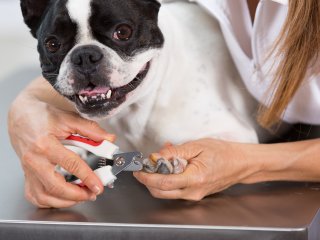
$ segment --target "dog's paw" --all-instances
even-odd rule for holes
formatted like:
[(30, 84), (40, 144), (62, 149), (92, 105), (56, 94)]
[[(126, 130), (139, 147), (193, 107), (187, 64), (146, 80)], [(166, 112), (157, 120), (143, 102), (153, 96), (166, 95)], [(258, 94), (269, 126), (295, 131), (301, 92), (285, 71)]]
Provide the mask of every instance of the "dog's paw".
[(177, 157), (169, 161), (169, 160), (162, 157), (161, 155), (157, 154), (151, 154), (150, 157), (143, 160), (144, 170), (144, 171), (149, 173), (170, 174), (178, 174), (183, 173), (188, 163), (187, 160), (183, 159)]

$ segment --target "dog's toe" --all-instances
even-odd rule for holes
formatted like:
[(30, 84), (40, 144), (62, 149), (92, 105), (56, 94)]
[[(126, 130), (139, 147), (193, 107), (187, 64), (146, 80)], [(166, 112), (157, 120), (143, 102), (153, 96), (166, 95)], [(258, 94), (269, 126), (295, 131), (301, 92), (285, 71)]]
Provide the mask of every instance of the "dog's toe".
[(183, 173), (187, 165), (187, 160), (179, 158), (175, 158), (171, 161), (168, 160), (164, 158), (159, 155), (157, 160), (153, 157), (155, 156), (153, 155), (148, 158), (143, 160), (144, 171), (149, 173), (170, 174), (178, 174)]

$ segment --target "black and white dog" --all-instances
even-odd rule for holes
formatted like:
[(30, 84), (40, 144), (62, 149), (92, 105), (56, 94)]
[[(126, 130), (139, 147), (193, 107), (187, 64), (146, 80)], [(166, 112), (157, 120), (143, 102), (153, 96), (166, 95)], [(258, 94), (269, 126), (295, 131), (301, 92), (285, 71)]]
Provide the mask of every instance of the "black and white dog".
[(215, 19), (195, 4), (182, 1), (164, 4), (160, 7), (160, 2), (153, 0), (20, 0), (24, 18), (31, 31), (32, 35), (38, 39), (38, 47), (43, 75), (59, 93), (74, 103), (80, 114), (87, 118), (98, 120), (134, 148), (146, 152), (157, 150), (166, 140), (176, 144), (199, 138), (210, 137), (243, 142), (258, 142), (253, 125), (252, 107), (254, 102), (245, 90), (230, 57), (218, 24)]

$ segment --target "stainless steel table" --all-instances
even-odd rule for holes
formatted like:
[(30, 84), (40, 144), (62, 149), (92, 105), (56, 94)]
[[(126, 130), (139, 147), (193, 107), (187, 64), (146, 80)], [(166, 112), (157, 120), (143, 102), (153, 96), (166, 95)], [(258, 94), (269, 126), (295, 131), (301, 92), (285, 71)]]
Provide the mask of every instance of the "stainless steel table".
[(96, 202), (89, 202), (66, 210), (39, 210), (25, 201), (23, 191), (23, 174), (20, 168), (18, 160), (10, 146), (5, 127), (5, 113), (10, 102), (21, 88), (26, 84), (23, 80), (32, 78), (22, 72), (5, 81), (0, 82), (0, 88), (5, 94), (1, 94), (0, 135), (0, 159), (1, 163), (0, 172), (0, 239), (30, 239), (34, 240), (41, 239), (141, 239), (217, 239), (221, 240), (226, 239), (291, 239), (320, 239), (320, 215), (318, 211), (320, 204), (320, 184), (298, 183), (264, 183), (253, 185), (239, 185), (221, 193), (207, 198), (200, 202), (161, 200), (153, 199), (145, 188), (136, 182), (130, 174), (121, 174), (116, 184), (115, 189), (106, 191)]

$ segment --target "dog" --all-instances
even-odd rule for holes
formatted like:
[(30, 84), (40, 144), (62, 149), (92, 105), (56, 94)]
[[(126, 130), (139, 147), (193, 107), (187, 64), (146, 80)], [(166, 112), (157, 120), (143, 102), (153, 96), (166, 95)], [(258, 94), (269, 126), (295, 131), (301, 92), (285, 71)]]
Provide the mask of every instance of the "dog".
[(166, 141), (175, 144), (206, 137), (257, 144), (258, 140), (254, 122), (255, 102), (245, 89), (230, 56), (218, 23), (213, 17), (196, 4), (183, 1), (162, 4), (155, 0), (45, 0), (41, 1), (21, 0), (21, 6), (24, 19), (32, 34), (38, 41), (38, 49), (43, 75), (55, 89), (59, 93), (73, 103), (81, 116), (97, 121), (110, 132), (116, 133), (120, 139), (122, 150), (137, 149), (143, 152), (152, 152), (158, 150)]

